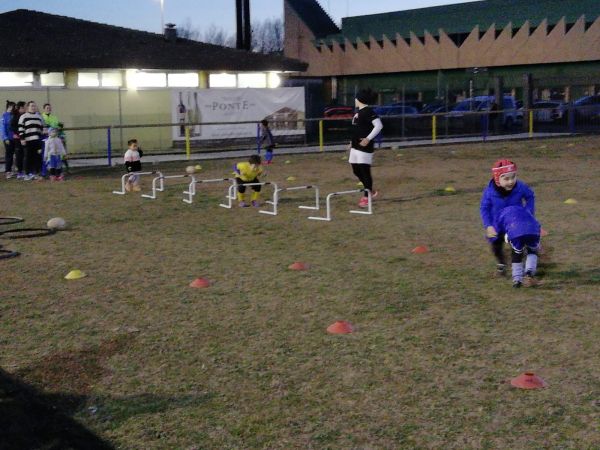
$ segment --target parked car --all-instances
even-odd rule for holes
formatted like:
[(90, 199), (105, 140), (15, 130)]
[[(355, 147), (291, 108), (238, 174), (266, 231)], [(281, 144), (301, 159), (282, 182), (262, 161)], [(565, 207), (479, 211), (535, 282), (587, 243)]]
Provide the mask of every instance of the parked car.
[(407, 105), (400, 103), (393, 103), (395, 104), (378, 106), (374, 107), (374, 112), (380, 116), (394, 116), (411, 115), (415, 115), (419, 113), (416, 107)]
[(576, 119), (580, 120), (585, 119), (589, 120), (594, 119), (598, 117), (600, 113), (600, 95), (593, 95), (591, 96), (587, 96), (580, 98), (573, 103), (573, 106), (575, 110), (575, 115)]
[(420, 110), (420, 114), (437, 114), (446, 113), (450, 111), (454, 108), (455, 104), (447, 104), (443, 102), (433, 102), (424, 106), (424, 108)]
[(331, 119), (352, 119), (354, 112), (354, 108), (350, 106), (338, 105), (333, 106), (329, 106), (324, 109), (323, 117)]
[(559, 101), (537, 101), (533, 103), (532, 107), (533, 111), (534, 109), (533, 116), (535, 122), (551, 122), (558, 121), (562, 120), (566, 113), (567, 107), (566, 103)]
[[(449, 116), (454, 126), (469, 129), (481, 129), (482, 114), (468, 114), (479, 112), (489, 112), (492, 108), (495, 98), (494, 96), (478, 96), (470, 98), (457, 103), (454, 108), (450, 111)], [(522, 121), (522, 115), (519, 115), (516, 101), (513, 96), (505, 95), (503, 98), (503, 102), (501, 114), (501, 123), (503, 128), (507, 129), (511, 129), (517, 125)], [(490, 117), (490, 121), (495, 120), (494, 117)]]

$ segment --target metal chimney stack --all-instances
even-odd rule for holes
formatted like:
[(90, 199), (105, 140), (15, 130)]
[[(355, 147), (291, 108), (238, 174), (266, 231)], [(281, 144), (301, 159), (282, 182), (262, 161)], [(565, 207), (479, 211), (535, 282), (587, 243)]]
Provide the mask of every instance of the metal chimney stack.
[(237, 27), (236, 42), (236, 48), (250, 51), (251, 48), (251, 34), (250, 11), (250, 0), (236, 0), (236, 23)]
[(169, 42), (176, 42), (177, 40), (177, 32), (176, 25), (172, 23), (167, 23), (164, 30), (164, 35), (165, 39)]

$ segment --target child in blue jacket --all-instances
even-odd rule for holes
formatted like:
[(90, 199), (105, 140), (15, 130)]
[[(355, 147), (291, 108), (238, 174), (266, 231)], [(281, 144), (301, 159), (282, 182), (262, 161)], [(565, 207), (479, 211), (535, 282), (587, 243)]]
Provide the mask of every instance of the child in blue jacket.
[[(506, 264), (503, 249), (505, 239), (510, 240), (512, 249), (513, 287), (519, 287), (523, 284), (530, 286), (535, 284), (535, 272), (537, 264), (537, 251), (539, 244), (540, 225), (535, 219), (535, 195), (532, 189), (525, 183), (517, 179), (517, 165), (511, 161), (504, 159), (496, 162), (492, 168), (493, 178), (485, 189), (481, 200), (480, 211), (481, 217), (487, 238), (491, 245), (492, 251), (497, 261), (497, 276), (506, 276)], [(522, 260), (525, 247), (528, 251), (528, 258), (526, 264), (526, 275), (523, 279)]]

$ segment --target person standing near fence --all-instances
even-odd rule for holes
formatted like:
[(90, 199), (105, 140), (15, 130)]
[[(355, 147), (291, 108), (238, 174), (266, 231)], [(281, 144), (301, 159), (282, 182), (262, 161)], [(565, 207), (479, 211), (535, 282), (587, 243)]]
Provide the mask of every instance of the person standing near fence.
[(12, 124), (12, 120), (16, 104), (13, 102), (7, 100), (5, 112), (3, 113), (1, 121), (1, 134), (5, 149), (5, 175), (7, 179), (13, 178), (13, 174), (14, 146)]
[(261, 132), (261, 144), (265, 149), (265, 161), (266, 162), (262, 163), (267, 165), (272, 164), (273, 154), (273, 150), (276, 146), (273, 135), (270, 129), (268, 120), (263, 119), (260, 126)]
[(358, 92), (355, 101), (355, 106), (359, 109), (352, 119), (352, 139), (350, 145), (350, 153), (349, 160), (354, 174), (362, 183), (365, 190), (364, 195), (359, 202), (359, 207), (368, 207), (368, 194), (367, 190), (371, 192), (373, 198), (377, 196), (378, 192), (373, 190), (373, 182), (371, 172), (374, 148), (374, 140), (384, 127), (381, 120), (370, 105), (375, 101), (375, 94), (369, 89), (365, 89)]
[(37, 105), (34, 101), (27, 102), (27, 110), (19, 119), (19, 134), (21, 142), (25, 149), (24, 168), (26, 175), (25, 180), (30, 180), (39, 179), (36, 175), (40, 174), (41, 166), (42, 139), (44, 124), (41, 116), (38, 112)]
[(18, 131), (20, 118), (25, 112), (25, 102), (21, 101), (18, 101), (12, 116), (11, 123), (11, 127), (13, 134), (12, 138), (14, 147), (14, 160), (17, 171), (17, 180), (23, 180), (25, 176), (24, 171), (24, 149)]

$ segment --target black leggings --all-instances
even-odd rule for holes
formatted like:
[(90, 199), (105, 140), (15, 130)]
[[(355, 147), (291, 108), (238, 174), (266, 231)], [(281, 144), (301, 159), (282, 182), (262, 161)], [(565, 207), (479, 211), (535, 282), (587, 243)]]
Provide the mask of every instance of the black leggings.
[(23, 173), (24, 165), (24, 150), (22, 145), (19, 139), (13, 139), (14, 151), (14, 160), (17, 170), (17, 172), (22, 173)]
[(38, 153), (42, 148), (42, 142), (39, 140), (27, 141), (25, 146), (24, 161), (24, 169), (27, 174), (39, 173), (41, 169), (41, 161), (42, 157), (40, 153)]
[[(504, 236), (498, 238), (498, 239), (491, 244), (493, 253), (497, 260), (498, 264), (505, 264), (504, 247)], [(521, 263), (523, 260), (524, 251), (517, 253), (511, 247), (511, 263)], [(537, 251), (528, 249), (528, 254), (537, 254)]]
[[(371, 165), (367, 164), (359, 164), (353, 163), (351, 164), (353, 171), (354, 175), (361, 181), (365, 189), (367, 189), (372, 192), (372, 188), (373, 182), (371, 174)], [(365, 191), (363, 196), (367, 197), (368, 193)]]
[[(238, 192), (243, 193), (241, 194), (245, 193), (246, 189), (245, 183), (257, 183), (261, 182), (256, 177), (254, 180), (248, 181), (244, 181), (240, 178), (236, 178), (237, 184), (237, 188)], [(254, 186), (250, 186), (252, 190), (256, 192), (260, 192), (261, 190), (262, 185), (252, 185)]]
[(8, 144), (6, 141), (4, 142), (5, 150), (5, 172), (12, 172), (13, 162), (15, 150), (14, 147), (14, 142), (12, 139), (8, 139)]

